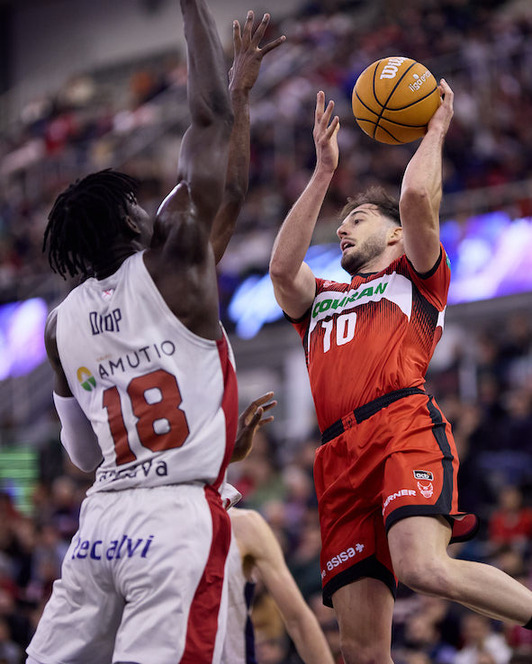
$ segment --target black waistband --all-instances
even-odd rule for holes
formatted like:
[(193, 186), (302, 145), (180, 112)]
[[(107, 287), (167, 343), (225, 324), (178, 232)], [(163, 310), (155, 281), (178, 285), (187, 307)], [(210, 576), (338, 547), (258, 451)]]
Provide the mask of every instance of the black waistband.
[(408, 396), (419, 394), (425, 394), (423, 389), (415, 387), (404, 388), (388, 393), (369, 402), (355, 409), (350, 413), (335, 422), (324, 431), (321, 438), (322, 444), (326, 443), (335, 438), (356, 423), (360, 423), (394, 402)]

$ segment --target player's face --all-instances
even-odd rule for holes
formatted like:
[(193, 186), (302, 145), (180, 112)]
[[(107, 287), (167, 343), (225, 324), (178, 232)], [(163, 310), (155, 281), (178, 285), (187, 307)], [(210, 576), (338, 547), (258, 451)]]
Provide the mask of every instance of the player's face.
[(342, 252), (341, 265), (349, 274), (353, 275), (359, 272), (371, 272), (373, 262), (381, 256), (388, 244), (388, 236), (390, 228), (390, 220), (381, 214), (377, 207), (371, 204), (362, 204), (346, 216), (337, 230), (337, 234), (340, 240), (340, 245)]

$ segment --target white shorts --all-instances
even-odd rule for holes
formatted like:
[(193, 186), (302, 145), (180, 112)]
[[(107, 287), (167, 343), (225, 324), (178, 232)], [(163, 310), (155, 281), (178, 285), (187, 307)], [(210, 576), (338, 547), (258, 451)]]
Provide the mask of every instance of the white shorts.
[(79, 531), (74, 537), (63, 562), (61, 579), (56, 582), (35, 634), (27, 650), (29, 655), (43, 664), (109, 664), (119, 662), (131, 662), (137, 664), (209, 664), (219, 662), (226, 628), (227, 596), (224, 569), (231, 536), (231, 524), (217, 491), (210, 487), (186, 484), (152, 488), (95, 493), (84, 500), (81, 510)]

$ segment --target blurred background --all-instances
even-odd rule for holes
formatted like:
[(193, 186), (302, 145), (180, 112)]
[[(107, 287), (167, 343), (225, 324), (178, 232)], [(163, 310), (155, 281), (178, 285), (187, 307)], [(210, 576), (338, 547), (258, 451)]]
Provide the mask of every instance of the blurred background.
[[(532, 4), (527, 0), (259, 0), (211, 0), (231, 67), (231, 21), (245, 18), (247, 9), (273, 14), (267, 40), (285, 33), (288, 41), (265, 61), (252, 95), (252, 151), (249, 193), (234, 237), (220, 266), (221, 315), (235, 349), (242, 405), (273, 388), (279, 403), (274, 424), (258, 436), (250, 457), (231, 468), (230, 478), (243, 494), (242, 505), (258, 509), (274, 529), (301, 590), (318, 617), (340, 663), (335, 615), (321, 604), (319, 558), (320, 540), (312, 478), (313, 454), (319, 440), (299, 338), (276, 306), (266, 270), (274, 236), (286, 212), (304, 187), (315, 165), (311, 132), (316, 90), (323, 89), (341, 117), (340, 164), (329, 192), (308, 258), (317, 274), (340, 279), (335, 231), (345, 198), (377, 182), (398, 196), (402, 173), (416, 145), (390, 146), (374, 143), (355, 124), (351, 111), (351, 91), (358, 74), (376, 59), (400, 54), (423, 62), (437, 78), (445, 77), (455, 91), (455, 116), (445, 145), (442, 238), (452, 263), (452, 283), (444, 333), (427, 376), (427, 385), (452, 423), (462, 462), (459, 480), (462, 509), (476, 511), (483, 521), (476, 541), (452, 548), (454, 556), (490, 562), (532, 586)], [(50, 271), (41, 247), (48, 213), (57, 194), (76, 177), (111, 166), (141, 179), (140, 201), (151, 214), (174, 184), (180, 139), (188, 123), (185, 88), (187, 75), (178, 0), (0, 0), (0, 664), (19, 664), (77, 525), (79, 506), (92, 479), (71, 465), (58, 440), (59, 427), (52, 402), (51, 372), (45, 360), (42, 336), (46, 314), (73, 286)], [(501, 626), (443, 601), (418, 596), (400, 587), (394, 626), (394, 658), (398, 664), (499, 664), (532, 662), (532, 632)], [(259, 664), (295, 664), (299, 661), (271, 599), (260, 586), (254, 610)]]

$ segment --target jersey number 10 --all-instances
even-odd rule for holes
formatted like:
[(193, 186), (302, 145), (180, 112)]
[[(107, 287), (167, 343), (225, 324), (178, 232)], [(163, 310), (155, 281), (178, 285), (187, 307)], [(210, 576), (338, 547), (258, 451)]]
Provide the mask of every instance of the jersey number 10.
[[(137, 419), (136, 427), (140, 443), (153, 452), (157, 452), (181, 447), (188, 436), (189, 429), (185, 413), (180, 407), (182, 399), (175, 376), (164, 370), (160, 369), (132, 379), (126, 388), (130, 400), (132, 412)], [(107, 410), (110, 429), (115, 446), (116, 464), (122, 465), (138, 459), (130, 446), (127, 429), (124, 420), (120, 395), (117, 387), (110, 387), (103, 392), (103, 407)], [(153, 402), (147, 400), (147, 392), (151, 390), (160, 392), (160, 399)], [(166, 431), (158, 433), (155, 428), (155, 422), (166, 423)]]
[(336, 343), (338, 347), (349, 342), (353, 339), (355, 331), (357, 315), (355, 311), (349, 313), (340, 315), (335, 320), (333, 319), (323, 320), (321, 324), (324, 329), (323, 346), (323, 352), (326, 353), (331, 347), (331, 334), (336, 322)]

